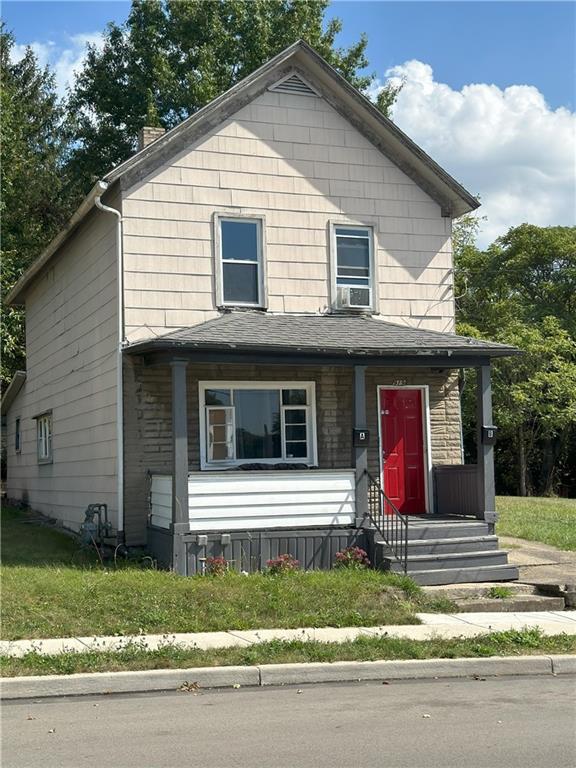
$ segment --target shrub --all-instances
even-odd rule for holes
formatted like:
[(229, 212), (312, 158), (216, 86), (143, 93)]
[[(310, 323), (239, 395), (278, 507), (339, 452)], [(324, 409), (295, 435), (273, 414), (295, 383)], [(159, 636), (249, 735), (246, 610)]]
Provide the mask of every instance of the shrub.
[(289, 554), (282, 554), (277, 557), (267, 561), (268, 572), (272, 574), (283, 574), (293, 572), (297, 570), (299, 566), (299, 561)]
[(219, 556), (221, 557), (207, 557), (205, 563), (205, 574), (212, 576), (221, 576), (228, 572), (228, 562), (225, 557)]
[(357, 546), (350, 546), (341, 551), (336, 553), (334, 565), (335, 568), (345, 568), (360, 569), (370, 567), (370, 561), (365, 550)]

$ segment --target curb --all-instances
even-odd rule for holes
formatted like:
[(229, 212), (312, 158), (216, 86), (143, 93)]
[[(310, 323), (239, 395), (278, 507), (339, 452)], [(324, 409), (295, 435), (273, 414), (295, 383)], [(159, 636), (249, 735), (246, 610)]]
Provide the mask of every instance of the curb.
[(38, 676), (11, 678), (2, 678), (0, 696), (4, 700), (160, 691), (193, 690), (205, 688), (228, 688), (272, 686), (332, 682), (352, 682), (378, 680), (395, 680), (511, 676), (555, 675), (576, 674), (576, 656), (568, 655), (533, 656), (387, 661), (283, 664), (252, 666), (210, 667), (168, 670)]

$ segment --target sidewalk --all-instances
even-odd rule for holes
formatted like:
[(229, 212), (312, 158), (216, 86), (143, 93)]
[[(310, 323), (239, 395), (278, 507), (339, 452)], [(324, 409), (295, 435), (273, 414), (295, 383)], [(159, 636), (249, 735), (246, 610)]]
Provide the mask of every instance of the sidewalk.
[(512, 537), (499, 536), (500, 545), (508, 551), (508, 562), (519, 567), (519, 582), (544, 585), (548, 584), (564, 586), (569, 583), (576, 584), (576, 552), (563, 550), (540, 542), (534, 542)]
[(576, 611), (548, 611), (542, 612), (500, 613), (416, 614), (423, 624), (417, 625), (397, 625), (370, 627), (274, 629), (217, 632), (152, 635), (63, 638), (9, 641), (0, 641), (0, 655), (21, 657), (30, 652), (36, 652), (43, 655), (84, 652), (119, 651), (130, 645), (138, 645), (143, 649), (152, 650), (168, 646), (176, 646), (187, 649), (206, 649), (248, 646), (273, 640), (294, 641), (308, 641), (341, 643), (361, 637), (383, 636), (416, 640), (427, 640), (439, 638), (473, 637), (491, 632), (538, 627), (544, 635), (576, 634)]

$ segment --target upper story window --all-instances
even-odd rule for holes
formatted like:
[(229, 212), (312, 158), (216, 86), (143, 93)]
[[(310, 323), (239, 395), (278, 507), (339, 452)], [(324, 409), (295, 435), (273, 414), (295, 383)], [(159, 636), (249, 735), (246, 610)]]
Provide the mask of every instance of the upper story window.
[(259, 218), (237, 218), (216, 216), (217, 241), (218, 245), (217, 252), (218, 259), (219, 289), (218, 304), (232, 306), (263, 307), (265, 303), (265, 289), (263, 233), (263, 220)]
[(316, 464), (316, 456), (314, 384), (310, 382), (275, 382), (267, 383), (245, 382), (202, 382), (200, 386), (200, 407), (202, 456), (201, 465), (203, 469), (219, 469), (251, 462), (268, 464), (289, 463)]
[(48, 463), (52, 461), (52, 412), (47, 412), (36, 417), (37, 431), (37, 457), (39, 463)]
[(334, 304), (337, 309), (344, 309), (367, 310), (374, 309), (374, 279), (373, 234), (372, 227), (359, 227), (333, 224), (332, 229), (332, 253)]

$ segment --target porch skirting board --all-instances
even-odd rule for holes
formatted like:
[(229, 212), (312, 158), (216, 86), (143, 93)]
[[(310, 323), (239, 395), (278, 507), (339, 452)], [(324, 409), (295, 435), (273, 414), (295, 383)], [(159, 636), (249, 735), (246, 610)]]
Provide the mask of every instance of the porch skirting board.
[[(312, 528), (295, 530), (281, 529), (234, 531), (229, 533), (181, 534), (186, 550), (186, 576), (204, 573), (206, 557), (224, 557), (234, 571), (249, 573), (265, 569), (267, 561), (283, 554), (289, 554), (298, 560), (301, 569), (330, 569), (334, 564), (336, 553), (349, 546), (356, 545), (366, 549), (369, 545), (367, 532), (362, 529), (350, 527), (333, 528)], [(162, 567), (170, 567), (174, 539), (171, 531), (151, 526), (148, 530), (148, 549)]]

